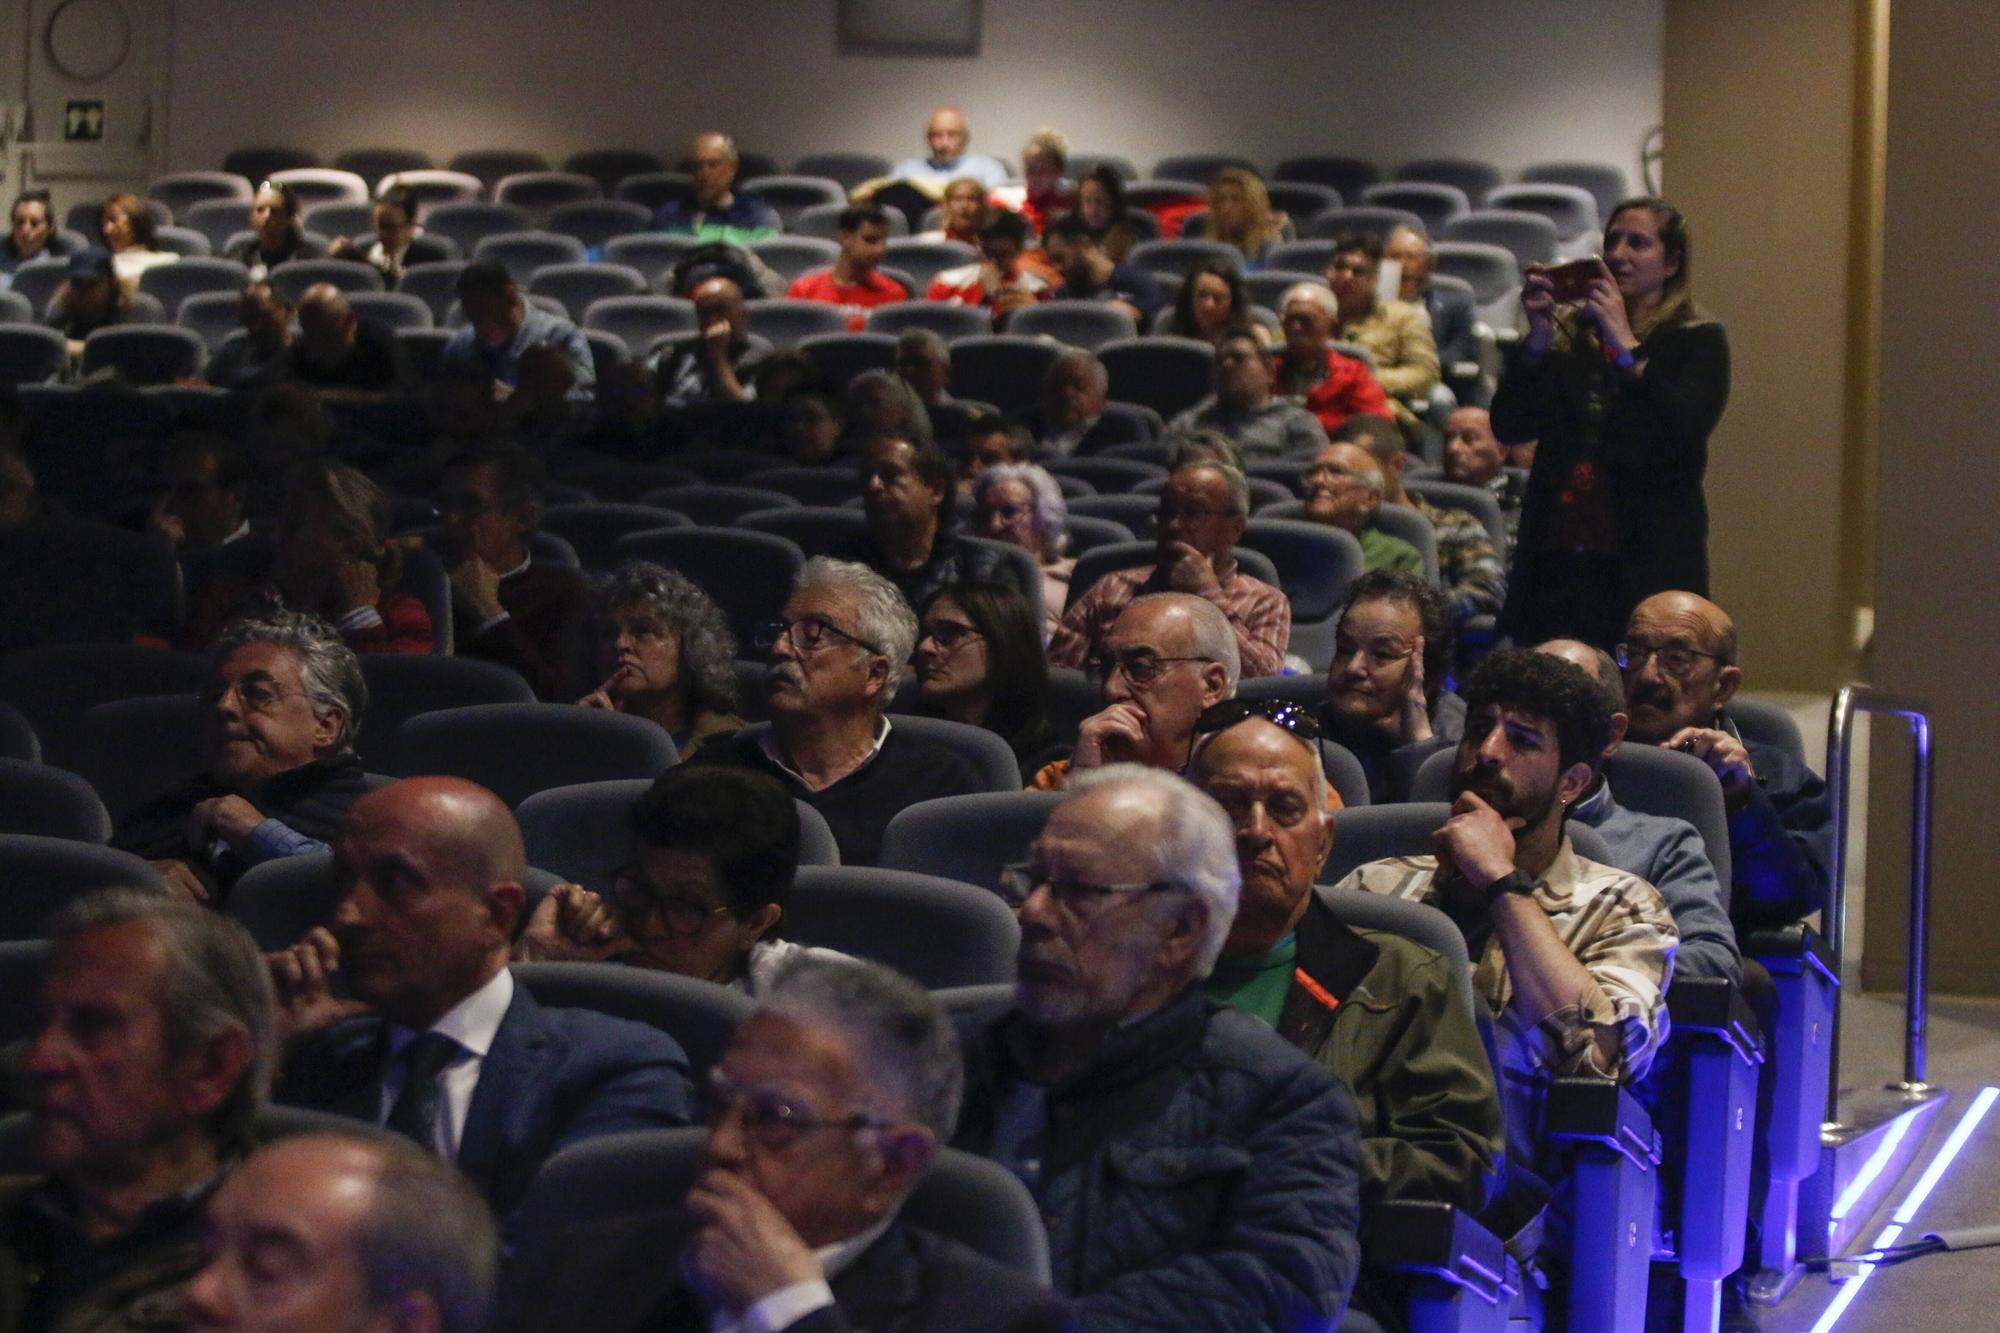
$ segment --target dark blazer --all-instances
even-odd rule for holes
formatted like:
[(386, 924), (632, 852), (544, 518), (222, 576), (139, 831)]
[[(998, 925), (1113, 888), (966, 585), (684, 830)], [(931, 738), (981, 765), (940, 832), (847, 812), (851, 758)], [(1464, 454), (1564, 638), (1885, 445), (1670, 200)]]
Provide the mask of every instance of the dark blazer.
[[(517, 1289), (502, 1304), (501, 1327), (523, 1333), (557, 1329), (589, 1329), (593, 1333), (707, 1333), (708, 1310), (680, 1280), (677, 1257), (687, 1228), (678, 1204), (640, 1213), (606, 1217), (597, 1223), (564, 1228), (548, 1253), (529, 1254), (516, 1268)], [(787, 1325), (786, 1333), (840, 1333), (853, 1328), (885, 1333), (1027, 1333), (1076, 1327), (1065, 1302), (1024, 1276), (939, 1235), (898, 1221), (852, 1263), (829, 1281), (837, 1304)]]
[(1423, 291), (1423, 304), (1430, 318), (1439, 360), (1447, 375), (1454, 362), (1476, 361), (1479, 353), (1478, 339), (1474, 329), (1476, 313), (1472, 297), (1464, 291), (1432, 284)]
[[(689, 1124), (689, 1062), (677, 1041), (650, 1026), (577, 1009), (543, 1008), (519, 985), (485, 1060), (464, 1125), (457, 1164), (504, 1220), (525, 1193), (542, 1163), (569, 1144), (604, 1134)], [(384, 1021), (371, 1017), (344, 1022), (304, 1042), (290, 1057), (274, 1100), (378, 1123), (379, 1084), (387, 1048)]]
[[(1142, 420), (1135, 415), (1121, 412), (1106, 412), (1085, 432), (1074, 451), (1075, 456), (1088, 456), (1115, 445), (1143, 442), (1148, 438)], [(1039, 443), (1044, 437), (1046, 426), (1046, 413), (1039, 406), (1021, 414), (1021, 420)]]

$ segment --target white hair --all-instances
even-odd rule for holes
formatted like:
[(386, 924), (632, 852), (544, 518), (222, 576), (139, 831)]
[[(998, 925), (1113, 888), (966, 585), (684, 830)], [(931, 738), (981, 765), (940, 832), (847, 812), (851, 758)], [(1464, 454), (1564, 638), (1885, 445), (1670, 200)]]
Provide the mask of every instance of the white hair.
[(1041, 547), (1038, 556), (1044, 562), (1056, 560), (1068, 544), (1067, 523), (1067, 503), (1055, 478), (1043, 467), (1033, 464), (997, 464), (984, 469), (974, 478), (972, 490), (975, 504), (983, 502), (985, 495), (993, 486), (1006, 481), (1018, 482), (1029, 488), (1033, 509), (1033, 527)]
[(1338, 302), (1330, 288), (1326, 284), (1302, 281), (1286, 289), (1279, 304), (1280, 313), (1296, 299), (1305, 299), (1318, 306), (1332, 322), (1338, 323)]
[(916, 615), (895, 585), (876, 571), (863, 564), (820, 556), (807, 560), (793, 586), (793, 596), (818, 588), (829, 588), (853, 592), (857, 601), (857, 636), (889, 660), (889, 675), (882, 698), (886, 702), (907, 669), (920, 631)]
[(1193, 655), (1213, 660), (1225, 667), (1228, 695), (1233, 696), (1241, 676), (1241, 659), (1240, 648), (1227, 616), (1211, 602), (1195, 595), (1175, 592), (1144, 594), (1128, 604), (1127, 611), (1142, 605), (1161, 605), (1181, 609), (1189, 618)]
[(1203, 979), (1211, 973), (1235, 918), (1240, 894), (1241, 875), (1231, 821), (1218, 803), (1186, 779), (1151, 766), (1123, 763), (1072, 774), (1067, 784), (1065, 801), (1109, 786), (1139, 787), (1157, 799), (1156, 832), (1133, 849), (1151, 859), (1155, 877), (1193, 895), (1204, 904), (1207, 918), (1203, 940), (1194, 959), (1191, 981)]

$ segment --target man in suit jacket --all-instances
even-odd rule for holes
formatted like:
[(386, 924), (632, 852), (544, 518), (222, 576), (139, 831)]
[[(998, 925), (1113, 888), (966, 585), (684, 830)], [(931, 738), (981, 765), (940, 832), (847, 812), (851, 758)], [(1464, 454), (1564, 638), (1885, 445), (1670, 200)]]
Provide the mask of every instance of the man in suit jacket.
[(757, 1013), (740, 1028), (710, 1082), (710, 1133), (685, 1200), (638, 1211), (607, 1207), (596, 1216), (567, 1198), (529, 1220), (529, 1241), (513, 1271), (517, 1291), (504, 1304), (508, 1326), (519, 1329), (661, 1330), (832, 1333), (845, 1329), (981, 1331), (1063, 1329), (1072, 1326), (1064, 1303), (1023, 1276), (896, 1216), (906, 1195), (926, 1171), (956, 1121), (962, 1078), (954, 1030), (933, 999), (908, 979), (873, 964), (807, 958), (783, 970)]
[[(347, 888), (331, 923), (270, 960), (292, 1046), (279, 1099), (386, 1125), (456, 1163), (505, 1220), (542, 1162), (565, 1146), (595, 1135), (688, 1123), (687, 1061), (678, 1043), (650, 1027), (584, 1011), (544, 1008), (516, 984), (505, 963), (523, 907), (524, 849), (512, 815), (493, 793), (461, 779), (420, 777), (378, 789), (356, 802), (341, 830), (335, 870)], [(344, 974), (352, 1000), (335, 999), (328, 981)]]
[(1108, 374), (1101, 360), (1088, 349), (1070, 348), (1058, 356), (1045, 375), (1040, 406), (1024, 414), (1022, 418), (1044, 459), (1095, 454), (1117, 444), (1138, 443), (1147, 438), (1143, 423), (1135, 416), (1105, 413), (1108, 403)]

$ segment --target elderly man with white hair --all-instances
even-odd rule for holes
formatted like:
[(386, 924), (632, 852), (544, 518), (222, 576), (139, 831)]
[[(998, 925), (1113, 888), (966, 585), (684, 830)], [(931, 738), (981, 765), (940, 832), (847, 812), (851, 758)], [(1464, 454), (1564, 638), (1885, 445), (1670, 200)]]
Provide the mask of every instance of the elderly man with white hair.
[(817, 556), (806, 563), (779, 618), (758, 627), (754, 642), (771, 660), (767, 683), (771, 728), (709, 742), (694, 761), (730, 763), (762, 769), (781, 779), (796, 798), (815, 808), (831, 826), (843, 865), (869, 865), (875, 862), (884, 828), (897, 812), (918, 801), (982, 790), (977, 774), (962, 756), (895, 729), (883, 713), (910, 661), (919, 631), (914, 613), (894, 584), (865, 565)]
[(1382, 386), (1364, 362), (1333, 347), (1332, 338), (1339, 321), (1339, 303), (1331, 289), (1319, 283), (1301, 282), (1286, 290), (1279, 307), (1285, 342), (1278, 361), (1274, 393), (1312, 413), (1327, 434), (1336, 431), (1348, 418), (1361, 413), (1393, 419), (1393, 409)]
[(1029, 1186), (1048, 1226), (1054, 1286), (1077, 1301), (1085, 1328), (1172, 1327), (1189, 1321), (1216, 1328), (1331, 1329), (1347, 1303), (1357, 1272), (1359, 1145), (1353, 1101), (1337, 1079), (1249, 1014), (1212, 1005), (1202, 991), (1237, 913), (1240, 875), (1230, 820), (1214, 801), (1177, 776), (1134, 765), (1115, 765), (1080, 778), (1012, 878), (1022, 899), (1018, 989), (1012, 1010), (977, 1028), (967, 1042), (967, 1091), (956, 1144), (995, 1158)]

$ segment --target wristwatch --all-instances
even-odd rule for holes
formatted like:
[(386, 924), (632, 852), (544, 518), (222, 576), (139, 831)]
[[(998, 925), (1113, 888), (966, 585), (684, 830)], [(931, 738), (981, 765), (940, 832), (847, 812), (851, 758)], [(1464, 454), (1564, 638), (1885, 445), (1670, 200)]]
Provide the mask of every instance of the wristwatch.
[(1526, 871), (1515, 869), (1506, 875), (1497, 878), (1489, 882), (1484, 891), (1486, 900), (1489, 905), (1496, 901), (1502, 894), (1511, 893), (1532, 897), (1536, 882)]

